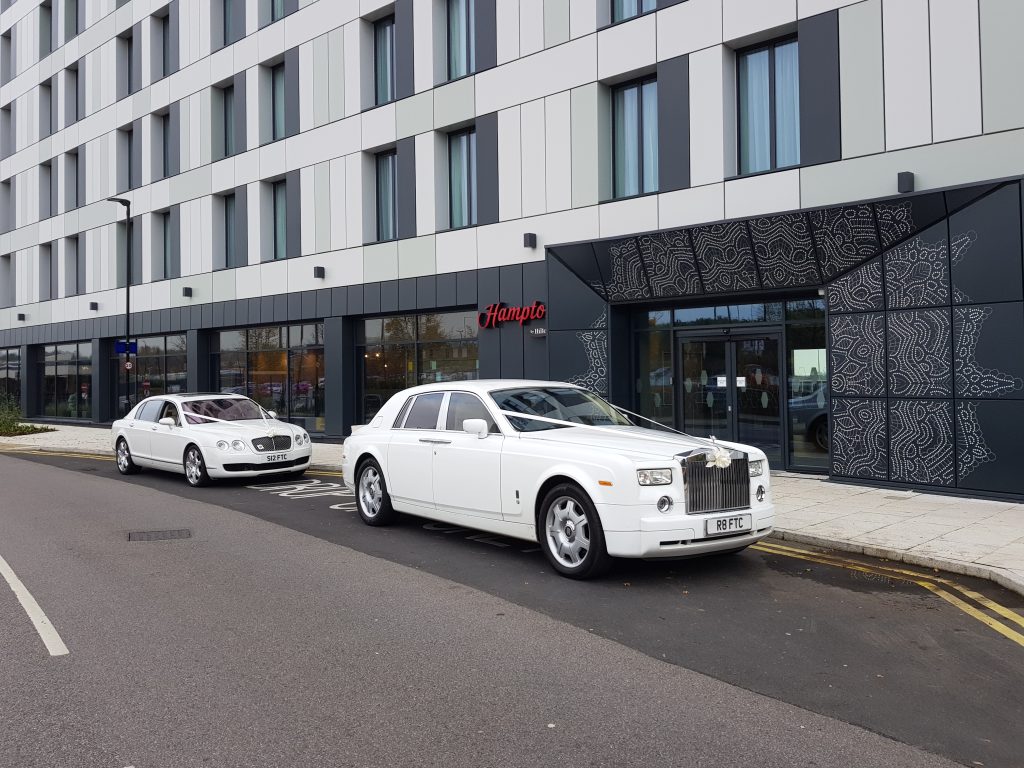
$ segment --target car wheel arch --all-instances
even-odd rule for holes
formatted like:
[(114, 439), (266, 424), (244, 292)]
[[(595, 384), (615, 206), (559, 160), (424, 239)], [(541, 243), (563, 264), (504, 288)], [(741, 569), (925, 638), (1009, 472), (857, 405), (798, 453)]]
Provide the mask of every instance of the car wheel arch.
[[(584, 482), (582, 482), (576, 477), (563, 471), (555, 470), (543, 479), (536, 491), (533, 500), (535, 531), (538, 541), (541, 541), (543, 524), (542, 519), (543, 512), (541, 505), (550, 490), (559, 485), (568, 484), (576, 487), (594, 504), (594, 495)], [(599, 519), (601, 513), (597, 512)]]

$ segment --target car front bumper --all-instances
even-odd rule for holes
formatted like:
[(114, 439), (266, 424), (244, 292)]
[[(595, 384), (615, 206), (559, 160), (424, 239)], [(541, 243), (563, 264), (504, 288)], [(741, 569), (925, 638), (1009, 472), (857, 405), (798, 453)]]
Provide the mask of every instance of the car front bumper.
[(265, 457), (258, 454), (222, 452), (220, 456), (211, 456), (207, 458), (207, 471), (210, 477), (218, 478), (241, 477), (254, 477), (295, 472), (307, 469), (311, 460), (312, 448), (305, 448), (284, 452), (284, 457), (280, 460), (272, 462), (265, 461)]
[[(678, 558), (731, 550), (750, 545), (771, 534), (774, 524), (774, 505), (760, 504), (755, 508), (739, 510), (734, 512), (691, 515), (682, 514), (650, 515), (647, 505), (638, 510), (635, 517), (636, 525), (626, 526), (633, 530), (604, 530), (608, 553), (613, 556), (628, 558)], [(706, 520), (734, 516), (751, 514), (751, 530), (734, 534), (711, 536), (706, 535)], [(614, 511), (597, 505), (602, 520), (624, 520), (623, 507), (615, 507)]]

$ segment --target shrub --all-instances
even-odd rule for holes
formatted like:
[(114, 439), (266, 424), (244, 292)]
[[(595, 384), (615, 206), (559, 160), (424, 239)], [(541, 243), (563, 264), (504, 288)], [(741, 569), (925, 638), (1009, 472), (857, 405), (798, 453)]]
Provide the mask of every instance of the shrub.
[(5, 394), (0, 397), (0, 436), (19, 436), (43, 432), (54, 431), (48, 427), (40, 427), (21, 423), (22, 415), (19, 402), (12, 396)]

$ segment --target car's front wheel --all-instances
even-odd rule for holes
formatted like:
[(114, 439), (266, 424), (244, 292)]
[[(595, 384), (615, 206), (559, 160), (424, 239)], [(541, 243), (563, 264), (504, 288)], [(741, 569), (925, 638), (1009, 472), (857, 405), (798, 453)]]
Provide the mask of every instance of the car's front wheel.
[(205, 464), (205, 461), (202, 453), (196, 445), (191, 445), (186, 449), (183, 461), (184, 468), (187, 481), (192, 487), (200, 487), (208, 485), (210, 481)]
[(118, 470), (122, 475), (130, 475), (139, 472), (139, 468), (134, 462), (126, 439), (122, 437), (117, 441), (116, 448), (116, 462)]
[(358, 468), (356, 482), (356, 491), (357, 505), (361, 518), (367, 525), (376, 526), (382, 526), (390, 524), (396, 519), (397, 515), (391, 504), (383, 474), (378, 463), (372, 459), (368, 459)]
[(595, 577), (606, 571), (612, 560), (607, 553), (602, 526), (592, 502), (579, 487), (569, 484), (561, 484), (551, 489), (546, 495), (541, 506), (541, 522), (542, 548), (547, 559), (558, 572), (570, 578), (583, 579)]

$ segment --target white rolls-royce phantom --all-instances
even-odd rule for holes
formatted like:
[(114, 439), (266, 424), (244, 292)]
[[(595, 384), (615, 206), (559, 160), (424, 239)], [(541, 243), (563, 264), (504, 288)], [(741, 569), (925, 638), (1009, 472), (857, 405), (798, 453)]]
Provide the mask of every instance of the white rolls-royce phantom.
[(142, 401), (123, 418), (112, 424), (112, 442), (118, 469), (121, 474), (134, 474), (141, 466), (184, 474), (189, 484), (196, 487), (206, 485), (211, 478), (248, 477), (289, 474), (301, 475), (308, 467), (313, 452), (308, 432), (299, 427), (279, 421), (273, 411), (267, 411), (249, 397), (225, 393), (215, 394), (177, 394), (151, 397)]
[(620, 410), (590, 391), (565, 383), (493, 380), (433, 384), (410, 388), (390, 398), (368, 425), (356, 427), (343, 446), (342, 470), (346, 485), (354, 491), (362, 521), (374, 526), (388, 524), (401, 512), (539, 543), (546, 557), (558, 573), (579, 579), (601, 574), (612, 557), (661, 558), (739, 551), (771, 533), (774, 515), (766, 456), (757, 448), (635, 426), (643, 418)]

